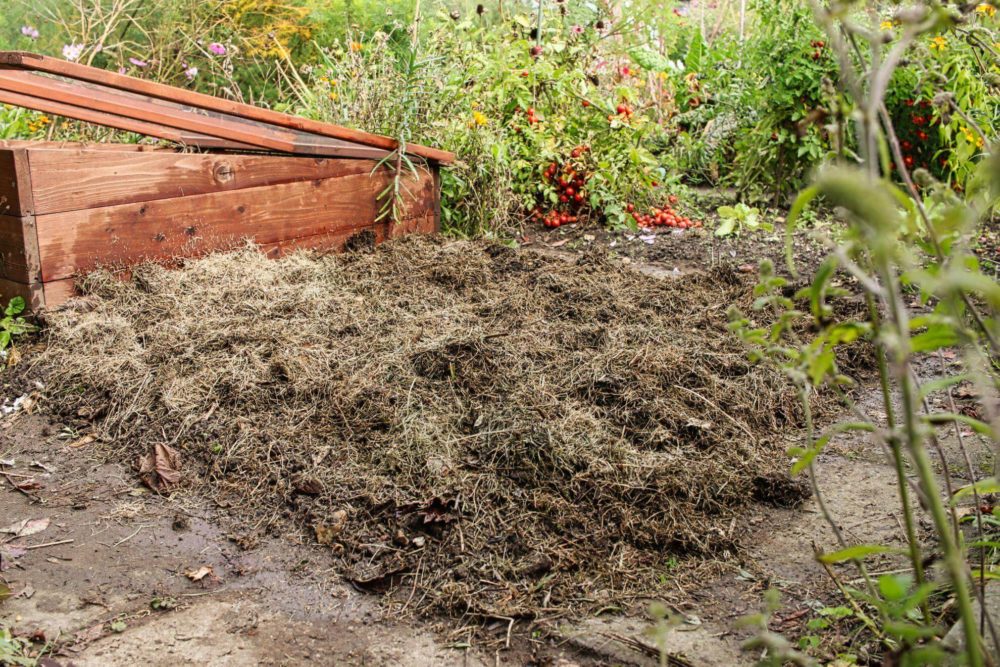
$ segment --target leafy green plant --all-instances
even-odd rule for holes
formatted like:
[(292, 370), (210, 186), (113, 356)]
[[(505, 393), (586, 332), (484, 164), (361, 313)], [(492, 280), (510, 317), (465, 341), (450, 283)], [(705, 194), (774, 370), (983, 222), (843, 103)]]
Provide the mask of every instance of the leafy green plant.
[(12, 634), (9, 628), (0, 625), (0, 665), (11, 665), (21, 667), (34, 667), (37, 663), (37, 658), (30, 656), (30, 643)]
[(8, 348), (16, 337), (36, 331), (37, 327), (27, 322), (21, 314), (26, 309), (26, 303), (22, 297), (18, 296), (12, 298), (3, 312), (3, 316), (0, 320), (0, 351)]
[(762, 220), (758, 209), (750, 207), (743, 203), (739, 203), (733, 206), (722, 206), (717, 209), (717, 213), (721, 220), (715, 231), (715, 235), (719, 237), (737, 236), (745, 231), (752, 231), (762, 230), (768, 232), (773, 232), (773, 223)]
[[(796, 274), (791, 258), (791, 233), (803, 208), (818, 197), (841, 212), (845, 224), (836, 246), (803, 289), (789, 296), (789, 281), (764, 262), (753, 315), (732, 312), (732, 328), (748, 343), (755, 358), (778, 364), (799, 389), (807, 426), (803, 445), (792, 449), (792, 473), (808, 472), (817, 502), (837, 541), (838, 551), (816, 554), (870, 640), (893, 664), (932, 665), (952, 660), (941, 641), (944, 632), (932, 603), (934, 597), (951, 596), (964, 639), (960, 664), (983, 665), (985, 642), (1000, 653), (1000, 641), (988, 612), (973, 613), (973, 597), (983, 597), (987, 575), (987, 544), (982, 496), (997, 486), (994, 479), (983, 480), (970, 461), (964, 429), (969, 429), (996, 454), (1000, 445), (993, 407), (980, 400), (973, 417), (956, 410), (952, 390), (959, 382), (972, 382), (979, 396), (991, 395), (1000, 384), (996, 361), (1000, 352), (1000, 284), (982, 271), (967, 242), (994, 208), (1000, 195), (1000, 161), (979, 162), (966, 198), (960, 198), (925, 170), (911, 174), (885, 103), (888, 85), (903, 56), (929, 36), (944, 39), (954, 22), (951, 10), (928, 0), (896, 14), (902, 33), (887, 50), (879, 26), (863, 25), (840, 2), (814, 8), (841, 65), (839, 96), (853, 105), (858, 148), (825, 166), (796, 202), (789, 217), (789, 273)], [(911, 575), (874, 577), (865, 560), (901, 550), (888, 545), (849, 543), (824, 498), (814, 473), (819, 455), (837, 434), (854, 431), (868, 433), (880, 445), (894, 469)], [(848, 391), (855, 382), (840, 368), (837, 352), (863, 339), (872, 346), (881, 390), (883, 419), (876, 417)], [(940, 453), (941, 478), (935, 469), (934, 454), (942, 451), (938, 439), (940, 428), (953, 429), (964, 461), (963, 475), (975, 482), (957, 493), (947, 459)], [(924, 383), (914, 367), (925, 355), (942, 355), (945, 348), (957, 348), (960, 373)], [(812, 418), (811, 400), (821, 390), (840, 398), (849, 417), (819, 432)], [(840, 317), (834, 303), (845, 294), (846, 277), (868, 308), (861, 317)], [(969, 543), (953, 507), (971, 498), (973, 540)], [(856, 588), (841, 583), (830, 567), (836, 564), (856, 567), (861, 585)], [(937, 576), (925, 566), (928, 549), (941, 553), (941, 572)], [(931, 544), (920, 538), (917, 527), (922, 517), (934, 528)], [(761, 631), (758, 641), (781, 647), (779, 639)], [(890, 156), (907, 191), (895, 186)], [(863, 46), (865, 58), (852, 58)]]

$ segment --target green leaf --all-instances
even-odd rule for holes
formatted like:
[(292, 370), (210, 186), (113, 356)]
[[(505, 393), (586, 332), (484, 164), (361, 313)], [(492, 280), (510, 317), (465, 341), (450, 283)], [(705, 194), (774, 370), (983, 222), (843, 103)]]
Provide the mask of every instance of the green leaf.
[(719, 216), (723, 218), (737, 218), (737, 212), (735, 208), (731, 206), (721, 206), (716, 211)]
[(4, 583), (0, 582), (0, 603), (13, 596), (13, 591)]
[(794, 265), (793, 246), (794, 231), (799, 218), (809, 203), (819, 195), (820, 191), (819, 187), (814, 185), (802, 190), (791, 207), (788, 217), (785, 230), (785, 246), (786, 264), (790, 273), (793, 277), (797, 277), (797, 272)]
[(698, 72), (700, 69), (705, 48), (700, 31), (695, 31), (684, 62), (685, 68), (687, 72)]
[(720, 237), (724, 237), (732, 235), (736, 228), (737, 223), (735, 218), (725, 218), (720, 224), (715, 231), (715, 236)]
[(24, 298), (20, 296), (15, 296), (10, 300), (4, 314), (10, 317), (20, 314), (26, 308), (26, 304)]
[(928, 415), (923, 418), (926, 422), (934, 425), (947, 424), (955, 422), (964, 424), (970, 427), (978, 434), (993, 438), (993, 433), (992, 428), (986, 423), (963, 414), (942, 412)]
[(879, 589), (883, 597), (890, 601), (895, 602), (905, 598), (912, 580), (908, 577), (896, 575), (884, 575), (878, 578)]
[(986, 495), (1000, 492), (1000, 482), (995, 478), (991, 477), (979, 481), (973, 484), (961, 488), (955, 492), (950, 503), (954, 505), (962, 499), (975, 495)]
[(829, 553), (822, 554), (818, 556), (818, 560), (823, 563), (830, 564), (838, 563), (851, 560), (859, 560), (871, 555), (890, 553), (904, 553), (903, 549), (881, 545), (857, 545)]
[(809, 372), (810, 380), (813, 385), (817, 386), (821, 384), (824, 378), (834, 367), (835, 356), (833, 350), (825, 347), (818, 353), (813, 356), (809, 364)]
[(926, 352), (948, 347), (952, 347), (958, 343), (958, 338), (957, 334), (952, 327), (941, 323), (929, 325), (926, 330), (911, 337), (911, 346), (914, 352)]

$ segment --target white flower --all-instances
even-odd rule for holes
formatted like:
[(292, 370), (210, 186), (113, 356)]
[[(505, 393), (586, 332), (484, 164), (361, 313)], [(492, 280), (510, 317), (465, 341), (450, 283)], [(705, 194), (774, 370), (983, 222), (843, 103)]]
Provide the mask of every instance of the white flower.
[(65, 59), (72, 62), (78, 60), (82, 54), (86, 45), (73, 43), (71, 44), (64, 45), (62, 49), (62, 54)]
[(35, 28), (31, 26), (21, 26), (21, 34), (33, 40), (37, 40), (40, 35), (39, 31)]

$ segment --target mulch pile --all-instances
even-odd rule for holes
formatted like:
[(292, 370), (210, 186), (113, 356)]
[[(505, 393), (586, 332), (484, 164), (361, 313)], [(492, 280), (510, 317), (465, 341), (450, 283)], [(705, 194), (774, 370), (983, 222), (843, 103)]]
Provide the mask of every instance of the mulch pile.
[(70, 419), (85, 414), (100, 430), (108, 455), (136, 463), (165, 490), (186, 485), (213, 494), (249, 525), (274, 530), (297, 526), (329, 551), (343, 576), (359, 586), (389, 591), (405, 609), (456, 614), (519, 616), (598, 606), (655, 591), (668, 560), (677, 555), (713, 555), (740, 547), (756, 502), (793, 505), (806, 495), (801, 482), (789, 481), (781, 431), (800, 419), (795, 394), (777, 371), (751, 364), (739, 342), (726, 332), (726, 310), (733, 304), (749, 311), (751, 279), (730, 270), (675, 281), (648, 278), (596, 255), (582, 256), (574, 263), (489, 243), (412, 238), (337, 256), (266, 259), (251, 248), (188, 262), (181, 270), (139, 266), (127, 282), (101, 271), (84, 278), (86, 297), (49, 316), (48, 347), (33, 368), (46, 376), (50, 407)]

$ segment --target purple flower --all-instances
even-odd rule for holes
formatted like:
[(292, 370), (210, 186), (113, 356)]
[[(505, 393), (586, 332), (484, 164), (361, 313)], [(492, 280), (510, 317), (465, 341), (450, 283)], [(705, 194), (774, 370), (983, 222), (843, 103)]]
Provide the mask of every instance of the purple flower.
[(118, 71), (119, 74), (124, 75), (127, 73), (127, 69), (124, 67), (120, 67)]
[(141, 60), (136, 58), (130, 57), (129, 62), (133, 65), (139, 68), (144, 68), (148, 66), (148, 62)]
[(184, 74), (188, 80), (193, 80), (198, 75), (199, 71), (198, 67), (194, 66), (184, 68)]
[(83, 44), (78, 44), (74, 43), (72, 44), (67, 44), (62, 47), (62, 54), (65, 59), (72, 62), (78, 60), (82, 54), (85, 47)]
[(33, 40), (37, 40), (40, 35), (39, 31), (35, 28), (31, 26), (21, 26), (21, 34)]
[(216, 55), (221, 56), (226, 55), (227, 51), (225, 46), (217, 42), (213, 42), (208, 45), (209, 51)]

